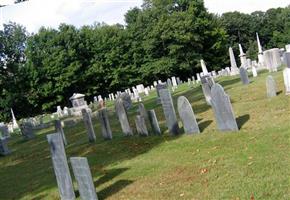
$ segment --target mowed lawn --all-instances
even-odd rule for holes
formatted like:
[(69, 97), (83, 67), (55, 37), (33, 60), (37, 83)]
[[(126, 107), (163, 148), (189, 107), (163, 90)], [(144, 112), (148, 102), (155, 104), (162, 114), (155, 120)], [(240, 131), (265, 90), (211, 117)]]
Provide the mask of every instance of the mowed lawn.
[[(101, 130), (98, 120), (94, 119), (95, 130), (97, 137), (97, 143), (89, 144), (83, 122), (72, 128), (65, 128), (65, 133), (69, 144), (66, 148), (67, 157), (76, 156), (84, 156), (88, 158), (99, 199), (190, 199), (195, 200), (214, 199), (263, 199), (290, 199), (290, 96), (285, 95), (282, 71), (270, 74), (277, 80), (278, 96), (271, 99), (266, 99), (266, 78), (268, 73), (264, 72), (256, 78), (250, 77), (251, 81), (249, 85), (242, 85), (238, 76), (221, 78), (216, 81), (222, 85), (230, 96), (235, 114), (240, 128), (240, 132), (218, 132), (212, 110), (205, 102), (200, 86), (188, 87), (186, 83), (180, 86), (173, 94), (174, 102), (176, 106), (178, 96), (185, 95), (191, 103), (199, 124), (202, 133), (198, 135), (181, 135), (177, 137), (170, 136), (167, 131), (161, 106), (156, 104), (156, 92), (152, 92), (149, 97), (143, 98), (146, 109), (155, 109), (163, 134), (159, 136), (140, 137), (136, 135), (132, 137), (124, 137), (115, 113), (110, 105), (110, 121), (113, 133), (113, 141), (104, 141), (101, 136)], [(56, 180), (54, 174), (46, 134), (53, 132), (53, 128), (39, 131), (36, 139), (29, 141), (24, 141), (21, 136), (14, 136), (9, 142), (9, 148), (14, 152), (6, 157), (0, 157), (0, 199), (6, 200), (13, 199), (59, 199)], [(134, 117), (137, 111), (137, 103), (129, 112), (130, 122), (135, 131)], [(76, 194), (77, 186), (74, 180)]]

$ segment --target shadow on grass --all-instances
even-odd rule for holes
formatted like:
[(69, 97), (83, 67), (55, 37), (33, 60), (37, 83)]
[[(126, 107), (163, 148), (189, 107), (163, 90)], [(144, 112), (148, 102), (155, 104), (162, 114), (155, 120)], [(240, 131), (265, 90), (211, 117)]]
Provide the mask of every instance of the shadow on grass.
[(105, 175), (102, 176), (96, 181), (94, 183), (95, 186), (98, 186), (102, 184), (106, 183), (106, 182), (111, 180), (122, 173), (129, 169), (130, 168), (119, 168), (117, 169), (105, 170)]
[(214, 121), (212, 120), (208, 120), (204, 121), (200, 123), (199, 123), (198, 127), (199, 126), (201, 132), (202, 132)]
[(239, 129), (241, 129), (244, 124), (250, 119), (250, 115), (248, 114), (244, 114), (246, 115), (240, 116), (237, 118), (236, 119), (238, 126)]
[(134, 182), (131, 180), (119, 180), (117, 181), (113, 184), (102, 190), (98, 192), (97, 193), (99, 199), (105, 199), (114, 194), (118, 192), (124, 188)]

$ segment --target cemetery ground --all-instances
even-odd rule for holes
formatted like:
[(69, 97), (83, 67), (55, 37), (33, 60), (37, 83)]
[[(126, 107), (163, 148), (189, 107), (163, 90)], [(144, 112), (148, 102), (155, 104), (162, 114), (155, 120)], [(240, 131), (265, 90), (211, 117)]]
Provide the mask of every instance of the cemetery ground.
[[(161, 136), (153, 135), (142, 137), (135, 135), (131, 137), (124, 137), (112, 105), (108, 105), (113, 136), (112, 140), (104, 141), (101, 135), (101, 128), (97, 118), (92, 119), (97, 137), (97, 142), (89, 144), (84, 125), (82, 121), (74, 127), (64, 128), (68, 144), (66, 151), (67, 157), (78, 156), (83, 156), (88, 158), (89, 163), (99, 199), (242, 199), (290, 199), (290, 156), (290, 99), (285, 94), (282, 71), (271, 73), (277, 82), (278, 96), (270, 99), (266, 97), (266, 82), (267, 72), (260, 73), (257, 78), (250, 77), (251, 83), (243, 86), (238, 76), (220, 78), (217, 82), (221, 84), (230, 96), (234, 111), (240, 130), (236, 132), (218, 132), (212, 109), (206, 103), (202, 93), (201, 86), (193, 85), (189, 88), (186, 83), (180, 86), (173, 94), (174, 104), (177, 105), (177, 96), (185, 95), (191, 103), (202, 133), (198, 135), (190, 135), (170, 136), (167, 131), (161, 105), (156, 105), (156, 91), (152, 92), (148, 97), (143, 98), (146, 109), (155, 109), (163, 133)], [(38, 132), (36, 138), (25, 142), (21, 136), (13, 136), (8, 145), (12, 152), (9, 156), (0, 157), (0, 199), (59, 199), (56, 181), (50, 156), (49, 146), (46, 139), (46, 134), (54, 132), (54, 127)], [(135, 127), (134, 120), (137, 110), (137, 102), (129, 112), (131, 127)]]

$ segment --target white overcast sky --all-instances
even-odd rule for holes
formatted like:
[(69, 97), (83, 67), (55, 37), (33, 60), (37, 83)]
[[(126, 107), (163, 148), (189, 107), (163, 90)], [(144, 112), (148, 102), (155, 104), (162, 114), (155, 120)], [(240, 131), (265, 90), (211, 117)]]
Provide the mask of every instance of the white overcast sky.
[[(16, 22), (25, 26), (29, 32), (36, 32), (41, 26), (57, 28), (60, 23), (65, 23), (72, 24), (78, 27), (96, 22), (104, 22), (108, 24), (112, 24), (119, 23), (124, 24), (124, 15), (127, 10), (136, 6), (140, 7), (142, 3), (142, 0), (30, 0), (26, 2), (17, 4), (10, 3), (15, 0), (0, 0), (0, 4), (12, 4), (0, 9), (0, 28), (2, 28), (2, 22), (6, 23), (10, 21)], [(232, 11), (238, 11), (246, 13), (250, 13), (257, 10), (265, 11), (270, 8), (284, 7), (290, 4), (290, 0), (205, 0), (205, 5), (210, 12), (222, 14), (221, 13)]]

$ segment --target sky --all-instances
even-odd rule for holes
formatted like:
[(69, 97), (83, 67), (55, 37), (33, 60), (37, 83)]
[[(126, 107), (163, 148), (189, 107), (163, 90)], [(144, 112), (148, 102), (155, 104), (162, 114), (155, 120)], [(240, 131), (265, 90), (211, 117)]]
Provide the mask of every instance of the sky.
[[(2, 24), (11, 21), (21, 24), (30, 32), (36, 32), (41, 26), (57, 28), (60, 23), (72, 24), (78, 27), (85, 25), (89, 25), (95, 22), (104, 22), (108, 24), (113, 24), (117, 23), (124, 24), (124, 15), (130, 8), (142, 6), (142, 0), (29, 0), (29, 1), (17, 4), (13, 4), (14, 0), (0, 0), (0, 4), (7, 4), (7, 6), (0, 8), (0, 29), (2, 29)], [(205, 0), (205, 7), (211, 12), (220, 14), (231, 11), (238, 11), (246, 13), (250, 13), (257, 10), (265, 11), (270, 8), (284, 7), (290, 4), (290, 0)]]

